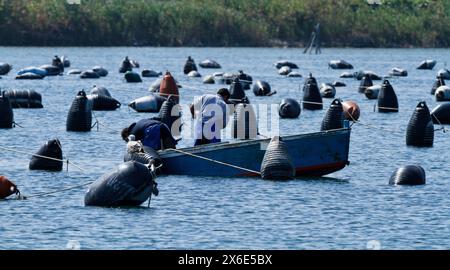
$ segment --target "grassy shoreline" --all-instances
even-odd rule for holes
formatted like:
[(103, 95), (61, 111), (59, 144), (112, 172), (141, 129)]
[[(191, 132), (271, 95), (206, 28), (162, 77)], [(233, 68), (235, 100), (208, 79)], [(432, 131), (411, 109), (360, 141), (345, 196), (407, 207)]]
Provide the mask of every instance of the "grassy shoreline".
[(382, 5), (377, 7), (368, 5), (365, 0), (216, 0), (167, 1), (147, 0), (81, 0), (80, 4), (69, 4), (67, 0), (0, 0), (0, 46), (141, 46), (170, 47), (187, 46), (198, 47), (202, 46), (215, 47), (303, 47), (307, 43), (314, 25), (320, 21), (322, 30), (321, 39), (323, 47), (383, 47), (404, 48), (417, 47), (444, 48), (450, 46), (450, 1), (408, 0), (384, 1)]

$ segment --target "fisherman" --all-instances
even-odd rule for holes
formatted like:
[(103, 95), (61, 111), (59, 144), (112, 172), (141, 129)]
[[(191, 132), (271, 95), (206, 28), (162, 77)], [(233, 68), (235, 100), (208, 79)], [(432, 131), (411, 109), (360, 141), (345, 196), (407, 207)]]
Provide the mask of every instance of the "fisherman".
[(227, 104), (229, 104), (230, 93), (226, 88), (218, 89), (217, 95), (210, 94), (206, 94), (195, 99), (193, 104), (190, 105), (191, 116), (196, 119), (195, 126), (195, 141), (194, 146), (212, 143), (221, 142), (221, 129), (225, 128), (228, 122), (228, 115), (231, 110), (227, 109)]
[(150, 147), (156, 150), (160, 150), (172, 148), (176, 148), (177, 141), (173, 137), (168, 126), (161, 122), (157, 120), (149, 118), (151, 119), (142, 119), (136, 123), (132, 123), (129, 127), (124, 128), (121, 133), (123, 140), (127, 142), (130, 140), (130, 135), (134, 136), (133, 140), (141, 141), (144, 146)]

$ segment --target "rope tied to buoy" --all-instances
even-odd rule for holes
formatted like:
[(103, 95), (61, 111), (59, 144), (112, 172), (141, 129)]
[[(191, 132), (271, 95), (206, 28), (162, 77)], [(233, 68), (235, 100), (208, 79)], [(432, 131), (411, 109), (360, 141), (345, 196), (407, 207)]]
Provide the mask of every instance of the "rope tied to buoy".
[(385, 128), (379, 127), (369, 124), (359, 121), (361, 120), (357, 120), (351, 115), (353, 114), (348, 114), (354, 123), (356, 123), (370, 128), (380, 130), (389, 132), (393, 133), (402, 134), (405, 132), (403, 131), (397, 130), (393, 130)]
[(96, 121), (92, 127), (95, 127), (93, 126), (97, 125), (97, 132), (99, 129), (99, 125), (100, 125), (111, 131), (115, 133), (119, 133), (120, 135), (120, 131), (117, 130), (112, 128), (107, 125), (100, 122), (96, 116), (93, 110), (92, 113)]
[(380, 109), (395, 111), (399, 111), (399, 108), (387, 107), (378, 106), (377, 104), (374, 104), (374, 112), (376, 112), (376, 108), (378, 107)]
[(324, 103), (323, 102), (319, 102), (305, 101), (299, 101), (302, 103), (312, 104), (319, 105), (323, 105)]
[(231, 164), (224, 162), (216, 160), (201, 156), (191, 153), (178, 149), (172, 148), (171, 149), (167, 149), (167, 150), (171, 150), (187, 155), (197, 158), (205, 160), (211, 162), (219, 164), (230, 167), (244, 171), (259, 175), (261, 174), (260, 172), (245, 168)]

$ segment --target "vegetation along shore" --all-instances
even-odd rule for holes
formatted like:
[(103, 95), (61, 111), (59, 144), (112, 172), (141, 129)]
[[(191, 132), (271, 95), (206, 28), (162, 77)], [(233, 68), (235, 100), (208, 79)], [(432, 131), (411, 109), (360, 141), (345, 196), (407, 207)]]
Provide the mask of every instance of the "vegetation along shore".
[[(327, 47), (446, 47), (450, 45), (450, 1), (412, 0), (378, 1), (355, 0), (200, 0), (185, 1), (110, 0), (0, 0), (0, 45), (7, 46), (177, 46), (303, 46), (307, 43), (315, 23), (321, 23), (321, 43)], [(370, 4), (376, 1), (382, 4)]]

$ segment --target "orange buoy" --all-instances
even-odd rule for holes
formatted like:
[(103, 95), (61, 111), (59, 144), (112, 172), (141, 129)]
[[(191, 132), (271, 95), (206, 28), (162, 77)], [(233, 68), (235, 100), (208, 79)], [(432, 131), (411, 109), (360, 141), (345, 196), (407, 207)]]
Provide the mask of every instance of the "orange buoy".
[(17, 194), (19, 192), (16, 185), (14, 184), (5, 177), (4, 176), (0, 176), (0, 199), (3, 199), (13, 194)]
[(160, 87), (160, 95), (167, 98), (169, 95), (173, 95), (175, 97), (175, 101), (178, 105), (179, 101), (179, 93), (177, 85), (175, 80), (172, 76), (169, 71), (167, 71), (164, 76), (161, 82)]
[(345, 119), (352, 121), (356, 121), (359, 119), (360, 115), (360, 109), (357, 103), (353, 101), (346, 101), (342, 103), (344, 114)]

